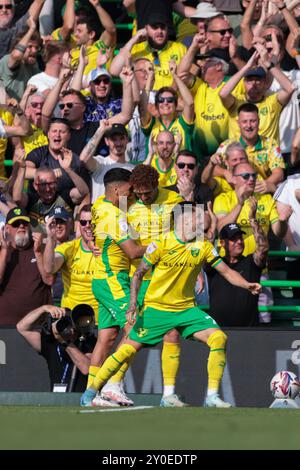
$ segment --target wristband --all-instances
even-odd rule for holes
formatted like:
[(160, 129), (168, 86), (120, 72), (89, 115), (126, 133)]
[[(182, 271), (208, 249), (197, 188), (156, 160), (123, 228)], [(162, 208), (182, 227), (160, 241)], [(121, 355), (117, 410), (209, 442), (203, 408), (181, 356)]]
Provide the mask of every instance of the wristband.
[(23, 55), (25, 52), (27, 47), (21, 44), (17, 44), (14, 48), (15, 49), (22, 53)]
[(280, 7), (278, 5), (277, 8), (280, 12), (281, 11), (286, 8), (287, 8), (286, 5), (284, 5)]

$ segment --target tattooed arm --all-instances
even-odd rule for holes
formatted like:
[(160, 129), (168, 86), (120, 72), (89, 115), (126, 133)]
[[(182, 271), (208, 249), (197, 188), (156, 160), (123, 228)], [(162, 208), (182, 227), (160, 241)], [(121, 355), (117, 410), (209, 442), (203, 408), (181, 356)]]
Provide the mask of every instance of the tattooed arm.
[(249, 214), (249, 219), (250, 223), (254, 236), (256, 244), (256, 249), (253, 255), (254, 260), (255, 264), (259, 267), (263, 267), (265, 266), (268, 253), (269, 246), (267, 237), (265, 234), (256, 217), (257, 201), (254, 197), (250, 197), (249, 200), (250, 209)]
[(110, 125), (108, 121), (101, 119), (99, 127), (93, 136), (86, 145), (83, 149), (80, 155), (80, 161), (84, 163), (88, 170), (92, 172), (96, 170), (96, 161), (93, 157), (96, 151), (97, 147), (99, 143), (106, 131), (110, 129)]
[(126, 313), (127, 321), (128, 319), (129, 324), (133, 325), (136, 321), (137, 307), (137, 303), (138, 293), (144, 276), (146, 272), (150, 269), (150, 265), (143, 260), (142, 260), (133, 277), (131, 282), (130, 291), (130, 304), (128, 309)]

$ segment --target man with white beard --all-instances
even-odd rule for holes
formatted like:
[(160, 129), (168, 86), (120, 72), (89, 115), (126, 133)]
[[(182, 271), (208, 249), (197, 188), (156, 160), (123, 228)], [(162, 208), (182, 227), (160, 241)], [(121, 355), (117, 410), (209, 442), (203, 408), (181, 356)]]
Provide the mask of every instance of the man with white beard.
[(8, 212), (5, 225), (0, 230), (0, 326), (15, 326), (18, 321), (30, 311), (44, 304), (51, 304), (51, 291), (50, 287), (53, 282), (53, 275), (47, 275), (43, 267), (43, 251), (42, 234), (31, 234), (30, 220), (25, 210), (15, 207)]

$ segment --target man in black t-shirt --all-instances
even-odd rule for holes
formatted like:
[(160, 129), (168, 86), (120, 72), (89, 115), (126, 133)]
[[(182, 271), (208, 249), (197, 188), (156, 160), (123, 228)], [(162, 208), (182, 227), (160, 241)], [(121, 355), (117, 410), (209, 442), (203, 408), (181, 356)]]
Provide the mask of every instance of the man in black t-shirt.
[[(50, 305), (43, 305), (29, 313), (17, 324), (17, 330), (36, 351), (46, 359), (49, 373), (51, 391), (66, 391), (81, 392), (85, 390), (90, 362), (90, 357), (96, 343), (96, 339), (93, 334), (87, 335), (83, 341), (79, 343), (78, 334), (72, 325), (59, 333), (56, 319), (59, 320), (66, 316), (66, 309)], [(77, 368), (77, 372), (73, 389), (70, 391), (70, 384), (74, 364)], [(49, 314), (54, 322), (49, 321)], [(45, 319), (46, 323), (47, 327), (45, 327)]]
[[(247, 327), (258, 325), (258, 297), (251, 294), (238, 287), (233, 286), (221, 276), (213, 269), (207, 268), (206, 273), (208, 278), (210, 305), (210, 309), (209, 313), (221, 327), (237, 327), (242, 326)], [(250, 210), (249, 217), (256, 243), (256, 249), (254, 253), (244, 257), (242, 255), (244, 248), (243, 232), (238, 224), (234, 223), (225, 225), (220, 232), (220, 241), (221, 245), (225, 250), (225, 255), (224, 259), (227, 265), (232, 269), (238, 272), (249, 282), (259, 282), (263, 268), (265, 267), (268, 250), (268, 241), (255, 216), (257, 204), (253, 197), (249, 197)]]

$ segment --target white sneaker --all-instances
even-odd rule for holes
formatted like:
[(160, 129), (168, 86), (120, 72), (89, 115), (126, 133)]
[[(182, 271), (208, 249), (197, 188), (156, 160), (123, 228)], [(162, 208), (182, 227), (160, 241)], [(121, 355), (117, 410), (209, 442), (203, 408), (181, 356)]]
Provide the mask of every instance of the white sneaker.
[(228, 408), (232, 407), (232, 405), (222, 400), (217, 393), (206, 397), (204, 407), (211, 407), (224, 408)]
[(180, 400), (180, 399), (177, 394), (173, 394), (168, 396), (162, 397), (160, 404), (160, 407), (186, 407), (189, 405)]
[(106, 390), (101, 392), (101, 397), (104, 399), (108, 400), (113, 403), (117, 406), (133, 406), (134, 402), (125, 394), (125, 392), (120, 389), (112, 389), (110, 390)]
[(109, 407), (117, 407), (121, 405), (106, 399), (100, 395), (99, 391), (96, 396), (92, 401), (92, 406), (104, 407), (108, 408)]

